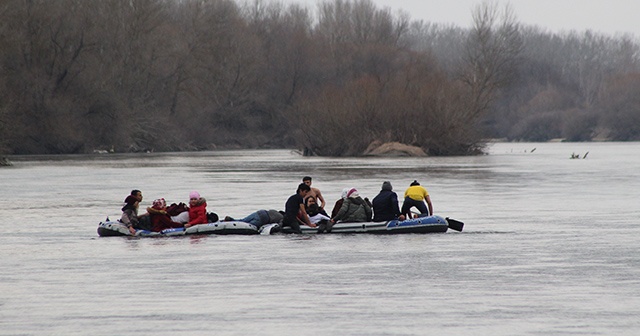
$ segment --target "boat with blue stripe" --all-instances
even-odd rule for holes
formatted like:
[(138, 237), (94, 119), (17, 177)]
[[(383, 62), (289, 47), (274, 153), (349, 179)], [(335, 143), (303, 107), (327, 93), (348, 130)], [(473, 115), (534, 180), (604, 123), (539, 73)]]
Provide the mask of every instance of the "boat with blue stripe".
[[(435, 215), (414, 218), (401, 221), (397, 220), (382, 222), (335, 223), (329, 231), (319, 232), (318, 228), (311, 227), (304, 225), (300, 227), (303, 234), (316, 234), (320, 233), (341, 234), (357, 234), (361, 233), (378, 234), (399, 234), (444, 233), (451, 229), (461, 232), (465, 223), (452, 219)], [(260, 227), (241, 221), (219, 221), (214, 223), (200, 224), (185, 228), (166, 229), (160, 232), (155, 232), (143, 230), (138, 230), (134, 236), (141, 237), (165, 237), (191, 235), (206, 235), (210, 234), (227, 235), (254, 235), (259, 234), (266, 235), (280, 233), (293, 233), (290, 227), (283, 228), (277, 223), (268, 224)], [(112, 236), (132, 236), (127, 227), (118, 221), (105, 221), (98, 225), (98, 235), (103, 237)]]

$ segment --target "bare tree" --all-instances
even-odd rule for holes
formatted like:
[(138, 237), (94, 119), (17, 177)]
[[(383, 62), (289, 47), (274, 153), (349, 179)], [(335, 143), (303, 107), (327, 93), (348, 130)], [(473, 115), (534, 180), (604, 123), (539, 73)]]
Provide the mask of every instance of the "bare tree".
[(63, 3), (42, 1), (10, 1), (8, 7), (4, 8), (3, 21), (6, 14), (6, 21), (2, 27), (2, 34), (9, 34), (14, 43), (9, 44), (3, 53), (4, 58), (2, 63), (8, 90), (5, 94), (11, 101), (9, 109), (12, 128), (16, 130), (13, 141), (16, 149), (29, 151), (38, 147), (49, 153), (78, 152), (83, 146), (83, 138), (81, 122), (77, 115), (82, 108), (80, 77), (86, 69), (84, 58), (89, 46), (84, 34), (90, 27), (90, 22), (82, 15), (83, 7), (82, 1), (67, 0)]
[(99, 147), (121, 150), (151, 149), (166, 150), (209, 148), (210, 144), (241, 147), (292, 146), (299, 137), (299, 144), (323, 155), (358, 155), (373, 141), (396, 141), (421, 147), (433, 155), (472, 154), (480, 149), (485, 128), (493, 134), (527, 140), (561, 136), (579, 141), (607, 132), (618, 140), (637, 139), (636, 75), (640, 70), (639, 42), (630, 36), (608, 36), (591, 32), (553, 34), (536, 27), (520, 27), (508, 5), (502, 9), (491, 3), (483, 3), (473, 10), (474, 26), (470, 29), (411, 21), (407, 13), (394, 14), (387, 8), (379, 8), (370, 0), (328, 0), (319, 3), (315, 19), (304, 7), (266, 0), (242, 2), (235, 0), (57, 0), (0, 0), (0, 150), (12, 153), (57, 153), (86, 152)]
[[(4, 19), (0, 21), (0, 78), (4, 78), (4, 80), (0, 80), (0, 92), (4, 92), (6, 94), (0, 94), (0, 155), (1, 155), (10, 151), (8, 144), (11, 136), (10, 131), (11, 128), (8, 125), (10, 117), (9, 109), (11, 104), (9, 103), (10, 97), (7, 93), (8, 91), (7, 84), (8, 73), (6, 67), (5, 60), (9, 57), (10, 53), (8, 53), (12, 45), (16, 45), (15, 36), (10, 34), (11, 30), (9, 26), (12, 20), (4, 20)], [(4, 18), (9, 17), (10, 13), (9, 9), (12, 3), (8, 1), (0, 3), (0, 18)]]
[(606, 85), (607, 89), (602, 92), (598, 108), (601, 112), (602, 123), (601, 127), (606, 129), (609, 137), (618, 141), (636, 141), (640, 140), (640, 95), (638, 95), (640, 88), (640, 73), (636, 72), (611, 78)]
[(522, 49), (522, 42), (520, 34), (520, 27), (510, 6), (506, 5), (501, 12), (495, 3), (484, 2), (476, 7), (473, 13), (473, 20), (474, 24), (469, 34), (464, 59), (464, 65), (461, 78), (470, 91), (470, 101), (467, 109), (468, 117), (468, 122), (473, 122), (490, 108), (495, 99), (499, 88), (505, 85), (513, 78), (518, 58)]

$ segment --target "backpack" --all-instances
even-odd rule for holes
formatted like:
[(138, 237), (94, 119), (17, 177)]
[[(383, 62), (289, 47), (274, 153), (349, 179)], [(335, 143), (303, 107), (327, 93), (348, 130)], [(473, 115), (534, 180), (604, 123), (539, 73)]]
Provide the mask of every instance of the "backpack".
[(364, 198), (365, 204), (365, 213), (367, 217), (367, 221), (371, 221), (372, 219), (373, 214), (372, 211), (372, 204), (368, 198), (366, 197)]
[(219, 217), (216, 213), (212, 212), (208, 212), (210, 213), (207, 213), (207, 219), (209, 223), (219, 222)]

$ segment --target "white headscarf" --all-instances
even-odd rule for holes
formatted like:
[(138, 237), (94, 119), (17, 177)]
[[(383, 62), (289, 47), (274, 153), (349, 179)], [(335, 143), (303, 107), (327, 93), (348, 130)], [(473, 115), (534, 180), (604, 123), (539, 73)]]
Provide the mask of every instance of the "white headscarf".
[(349, 191), (352, 188), (344, 188), (342, 191), (341, 198), (346, 199), (347, 197), (347, 195)]

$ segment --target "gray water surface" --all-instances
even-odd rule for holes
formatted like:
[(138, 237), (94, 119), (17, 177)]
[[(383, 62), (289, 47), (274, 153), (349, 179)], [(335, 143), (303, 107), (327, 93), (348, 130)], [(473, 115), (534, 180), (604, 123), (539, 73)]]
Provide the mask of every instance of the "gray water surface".
[[(640, 143), (501, 143), (492, 145), (488, 155), (473, 157), (418, 158), (306, 158), (285, 150), (38, 157), (13, 157), (14, 166), (0, 169), (0, 335), (636, 335), (640, 333), (640, 201)], [(399, 195), (415, 178), (428, 188), (434, 203), (435, 213), (465, 222), (465, 232), (397, 236), (345, 235), (204, 236), (150, 239), (96, 236), (96, 224), (108, 216), (118, 218), (124, 197), (135, 187), (144, 191), (143, 207), (149, 206), (154, 198), (164, 197), (170, 202), (187, 202), (189, 190), (198, 190), (208, 201), (208, 209), (221, 215), (242, 216), (261, 208), (281, 209), (304, 175), (311, 175), (332, 208), (343, 187), (357, 187), (362, 195), (373, 199), (384, 180), (390, 180)], [(570, 160), (571, 153), (588, 153), (587, 159)]]

